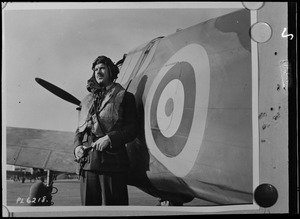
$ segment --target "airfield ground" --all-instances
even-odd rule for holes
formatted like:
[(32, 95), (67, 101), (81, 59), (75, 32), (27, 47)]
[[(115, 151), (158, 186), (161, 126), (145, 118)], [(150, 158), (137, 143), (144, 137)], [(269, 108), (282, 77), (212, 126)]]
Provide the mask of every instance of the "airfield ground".
[[(54, 182), (54, 187), (58, 188), (58, 193), (53, 195), (52, 200), (54, 202), (54, 206), (80, 206), (79, 181), (76, 179), (70, 179), (68, 180), (58, 180)], [(28, 197), (30, 188), (33, 183), (28, 180), (23, 183), (19, 181), (15, 182), (11, 180), (7, 180), (7, 194), (6, 198), (7, 202), (7, 206), (28, 206), (28, 203), (25, 202)], [(147, 194), (133, 186), (128, 186), (129, 196), (129, 206), (154, 206), (158, 204), (158, 199)], [(191, 202), (184, 205), (193, 206), (209, 205), (212, 203), (197, 199), (195, 199)]]

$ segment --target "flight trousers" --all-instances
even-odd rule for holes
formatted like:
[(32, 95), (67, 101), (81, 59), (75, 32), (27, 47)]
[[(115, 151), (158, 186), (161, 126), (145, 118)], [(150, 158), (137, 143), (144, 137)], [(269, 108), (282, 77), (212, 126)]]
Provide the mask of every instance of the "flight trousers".
[(83, 170), (82, 174), (80, 177), (80, 187), (81, 203), (83, 206), (100, 205), (128, 205), (129, 201), (128, 200), (127, 177), (127, 172), (107, 173), (100, 172), (96, 171), (89, 171)]

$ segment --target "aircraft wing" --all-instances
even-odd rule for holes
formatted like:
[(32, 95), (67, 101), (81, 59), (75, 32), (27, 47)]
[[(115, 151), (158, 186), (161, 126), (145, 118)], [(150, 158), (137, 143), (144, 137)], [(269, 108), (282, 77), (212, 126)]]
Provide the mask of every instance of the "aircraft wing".
[(77, 165), (78, 164), (74, 161), (73, 148), (74, 133), (70, 132), (35, 129), (23, 128), (7, 127), (6, 130), (7, 160), (7, 164), (28, 167), (38, 168), (45, 169), (62, 172), (74, 173)]

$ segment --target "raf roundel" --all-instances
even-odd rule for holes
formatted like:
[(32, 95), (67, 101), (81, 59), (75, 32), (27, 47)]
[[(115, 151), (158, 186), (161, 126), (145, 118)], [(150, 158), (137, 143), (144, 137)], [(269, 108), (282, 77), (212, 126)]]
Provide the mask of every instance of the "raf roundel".
[(178, 50), (166, 63), (165, 63), (156, 76), (150, 88), (146, 101), (145, 116), (145, 135), (147, 143), (152, 154), (176, 176), (182, 177), (188, 174), (194, 165), (198, 155), (202, 141), (205, 125), (209, 95), (209, 75), (210, 71), (208, 57), (204, 48), (198, 44), (190, 44)]
[[(159, 150), (165, 155), (169, 157), (175, 157), (182, 151), (186, 143), (191, 127), (193, 118), (194, 110), (196, 86), (195, 81), (195, 74), (191, 65), (186, 62), (178, 62), (171, 67), (161, 80), (155, 92), (151, 106), (150, 116), (153, 138)], [(184, 69), (184, 73), (180, 72)]]

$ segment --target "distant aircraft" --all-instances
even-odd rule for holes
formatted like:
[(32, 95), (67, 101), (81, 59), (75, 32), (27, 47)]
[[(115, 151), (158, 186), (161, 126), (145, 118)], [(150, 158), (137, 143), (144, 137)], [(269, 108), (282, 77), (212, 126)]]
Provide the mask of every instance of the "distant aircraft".
[(31, 183), (32, 179), (34, 181), (38, 179), (40, 179), (40, 177), (43, 177), (47, 175), (47, 173), (42, 170), (34, 168), (32, 170), (28, 170), (28, 168), (19, 167), (14, 170), (7, 170), (6, 173), (6, 178), (15, 181), (20, 181), (25, 182), (26, 179), (29, 179)]
[[(180, 30), (166, 37), (159, 37), (130, 51), (119, 64), (121, 64), (120, 74), (117, 81), (135, 95), (139, 118), (141, 132), (135, 140), (127, 145), (127, 149), (131, 165), (129, 176), (129, 184), (137, 187), (149, 194), (173, 205), (182, 205), (196, 198), (206, 200), (220, 205), (249, 204), (253, 202), (252, 89), (251, 44), (250, 33), (250, 10), (244, 9)], [(7, 127), (7, 164), (38, 168), (61, 172), (74, 173), (77, 165), (74, 161), (73, 148), (74, 133), (68, 132)], [(79, 111), (81, 102), (70, 94), (46, 81), (36, 78), (37, 82), (53, 93), (68, 101), (77, 105)]]

